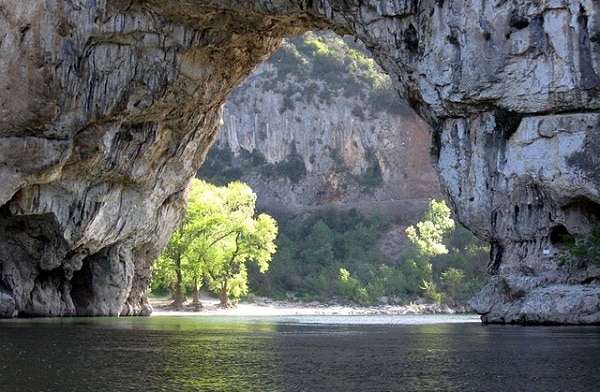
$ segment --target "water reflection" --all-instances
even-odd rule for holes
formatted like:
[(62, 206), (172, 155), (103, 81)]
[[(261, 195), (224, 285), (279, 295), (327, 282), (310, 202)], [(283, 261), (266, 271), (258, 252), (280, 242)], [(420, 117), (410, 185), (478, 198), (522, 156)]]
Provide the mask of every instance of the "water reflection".
[(29, 391), (84, 390), (140, 390), (190, 391), (195, 390), (218, 391), (241, 390), (272, 390), (269, 365), (277, 362), (274, 358), (276, 351), (268, 347), (275, 327), (273, 323), (204, 323), (197, 319), (169, 318), (141, 319), (80, 319), (55, 321), (5, 322), (1, 324), (0, 349), (3, 359), (0, 371), (0, 386), (13, 386), (7, 390)]
[(277, 351), (272, 348), (272, 334), (274, 330), (274, 325), (220, 324), (215, 323), (210, 325), (210, 329), (184, 328), (185, 333), (170, 334), (164, 342), (163, 353), (168, 350), (169, 354), (162, 373), (169, 377), (167, 384), (170, 390), (177, 388), (184, 390), (217, 390), (221, 391), (236, 390), (244, 391), (259, 390), (273, 390), (273, 365), (278, 362), (275, 356)]
[(596, 369), (600, 363), (600, 327), (535, 327), (485, 326), (475, 323), (453, 323), (433, 324), (426, 318), (421, 325), (393, 320), (353, 318), (342, 323), (340, 318), (333, 318), (329, 324), (323, 318), (216, 318), (155, 317), (149, 318), (95, 319), (11, 320), (0, 322), (0, 389), (11, 391), (347, 391), (502, 391), (506, 390), (541, 391), (577, 391), (598, 390), (600, 379)]

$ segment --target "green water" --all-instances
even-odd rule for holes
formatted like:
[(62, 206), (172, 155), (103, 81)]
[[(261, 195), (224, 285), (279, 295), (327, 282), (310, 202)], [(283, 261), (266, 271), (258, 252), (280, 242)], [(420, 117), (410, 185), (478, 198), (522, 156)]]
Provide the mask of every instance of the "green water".
[(600, 391), (600, 327), (549, 327), (483, 326), (469, 316), (299, 316), (295, 317), (176, 317), (8, 320), (0, 322), (0, 391), (545, 391)]

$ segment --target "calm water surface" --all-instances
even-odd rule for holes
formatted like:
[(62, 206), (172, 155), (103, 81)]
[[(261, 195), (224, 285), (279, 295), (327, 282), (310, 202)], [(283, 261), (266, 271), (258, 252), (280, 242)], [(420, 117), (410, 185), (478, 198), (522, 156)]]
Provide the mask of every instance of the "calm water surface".
[(11, 320), (0, 321), (0, 391), (545, 391), (600, 391), (600, 327), (551, 327), (483, 326), (472, 316), (326, 316), (270, 317), (204, 317), (178, 317)]

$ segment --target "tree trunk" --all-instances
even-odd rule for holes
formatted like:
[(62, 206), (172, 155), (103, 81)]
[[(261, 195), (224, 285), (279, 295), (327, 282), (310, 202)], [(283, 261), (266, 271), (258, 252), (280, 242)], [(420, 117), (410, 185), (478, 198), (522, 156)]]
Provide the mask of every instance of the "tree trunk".
[(180, 310), (183, 308), (183, 294), (182, 289), (183, 281), (181, 267), (181, 260), (178, 256), (175, 261), (176, 271), (176, 280), (174, 298), (172, 305), (175, 309)]
[(220, 301), (220, 305), (225, 308), (229, 306), (228, 300), (228, 296), (227, 291), (228, 287), (227, 282), (228, 284), (228, 280), (226, 277), (221, 284)]
[(199, 290), (198, 279), (196, 276), (194, 279), (194, 294), (192, 303), (195, 305), (199, 305), (200, 303), (199, 294)]

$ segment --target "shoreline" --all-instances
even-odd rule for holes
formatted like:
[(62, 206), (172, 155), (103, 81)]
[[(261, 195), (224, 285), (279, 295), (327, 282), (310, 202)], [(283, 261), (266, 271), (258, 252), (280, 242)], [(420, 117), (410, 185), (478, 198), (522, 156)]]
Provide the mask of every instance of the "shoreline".
[(231, 308), (221, 308), (218, 300), (210, 298), (201, 298), (201, 307), (197, 307), (189, 301), (185, 302), (182, 310), (174, 309), (171, 305), (172, 300), (154, 300), (148, 301), (153, 309), (151, 316), (278, 316), (303, 316), (368, 315), (410, 315), (433, 314), (469, 314), (473, 312), (463, 307), (452, 309), (446, 306), (440, 306), (431, 304), (383, 305), (364, 307), (350, 304), (324, 303), (314, 301), (309, 303), (284, 301), (277, 301), (266, 298), (256, 298), (252, 301), (243, 301)]

